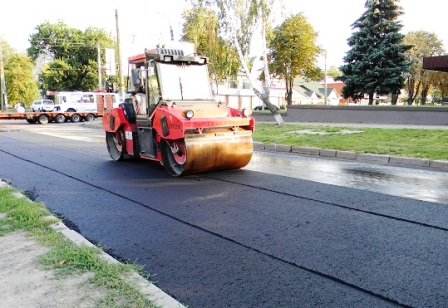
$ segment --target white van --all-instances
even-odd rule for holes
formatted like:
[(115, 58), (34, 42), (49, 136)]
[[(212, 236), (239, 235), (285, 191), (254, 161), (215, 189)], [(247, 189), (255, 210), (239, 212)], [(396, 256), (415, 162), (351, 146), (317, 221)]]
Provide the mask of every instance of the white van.
[(63, 112), (98, 112), (97, 107), (96, 93), (92, 92), (87, 92), (75, 91), (73, 92), (64, 91), (60, 92), (57, 92), (55, 96), (55, 110)]
[(55, 106), (54, 102), (52, 100), (48, 99), (38, 99), (34, 101), (33, 101), (31, 105), (31, 108), (33, 112), (42, 112), (40, 111), (46, 112), (44, 111), (50, 112), (54, 110)]

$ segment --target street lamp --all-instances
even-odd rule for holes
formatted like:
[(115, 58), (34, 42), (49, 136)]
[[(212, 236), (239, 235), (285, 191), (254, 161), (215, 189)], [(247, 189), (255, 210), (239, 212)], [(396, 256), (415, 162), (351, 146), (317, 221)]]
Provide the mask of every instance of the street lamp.
[(326, 64), (327, 58), (327, 52), (325, 49), (323, 53), (324, 57), (324, 105), (327, 105), (327, 62)]
[(172, 27), (170, 18), (165, 14), (160, 12), (158, 12), (156, 13), (164, 16), (168, 19), (170, 30), (171, 41), (174, 41), (174, 35)]
[(1, 91), (0, 103), (0, 110), (7, 110), (8, 102), (7, 98), (7, 94), (6, 87), (4, 70), (3, 53), (3, 46), (0, 42), (0, 75), (1, 83), (0, 87)]

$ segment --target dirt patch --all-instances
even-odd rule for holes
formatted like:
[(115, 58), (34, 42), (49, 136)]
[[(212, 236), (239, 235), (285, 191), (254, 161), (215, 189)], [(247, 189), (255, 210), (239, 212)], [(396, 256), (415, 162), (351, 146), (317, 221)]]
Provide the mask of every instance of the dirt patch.
[(62, 278), (58, 277), (55, 270), (45, 268), (39, 261), (40, 256), (49, 250), (47, 248), (39, 245), (30, 235), (23, 231), (19, 231), (0, 237), (0, 296), (1, 300), (0, 304), (0, 308), (6, 307), (10, 308), (17, 307), (96, 307), (103, 294), (99, 289), (88, 282), (88, 279), (94, 274), (90, 273), (66, 276)]
[(316, 131), (315, 130), (307, 129), (306, 129), (302, 129), (304, 130), (300, 130), (288, 132), (288, 133), (293, 134), (302, 134), (321, 135), (340, 134), (354, 134), (363, 133), (364, 131), (351, 130), (347, 130), (343, 129), (337, 132)]

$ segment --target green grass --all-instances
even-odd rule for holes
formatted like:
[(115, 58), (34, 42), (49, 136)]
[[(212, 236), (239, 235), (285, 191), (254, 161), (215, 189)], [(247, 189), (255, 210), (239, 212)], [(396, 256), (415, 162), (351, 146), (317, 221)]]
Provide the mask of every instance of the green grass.
[(5, 219), (0, 219), (0, 237), (18, 230), (25, 230), (34, 236), (39, 243), (51, 249), (41, 257), (41, 261), (45, 266), (56, 270), (58, 276), (71, 275), (79, 273), (91, 272), (95, 275), (88, 281), (107, 291), (105, 295), (97, 304), (98, 307), (155, 307), (131, 284), (122, 278), (132, 272), (141, 273), (141, 268), (135, 265), (119, 263), (111, 264), (100, 258), (100, 248), (94, 247), (76, 246), (50, 227), (57, 219), (47, 219), (51, 214), (42, 203), (32, 202), (26, 198), (18, 198), (15, 189), (8, 187), (0, 187), (0, 213), (8, 214)]
[[(448, 130), (426, 129), (390, 129), (319, 126), (289, 124), (279, 125), (268, 123), (256, 123), (255, 131), (253, 136), (254, 140), (267, 143), (274, 143), (295, 146), (313, 147), (347, 151), (353, 151), (359, 153), (383, 154), (395, 156), (422, 158), (436, 160), (448, 160)], [(299, 132), (307, 129), (307, 133), (301, 133)]]

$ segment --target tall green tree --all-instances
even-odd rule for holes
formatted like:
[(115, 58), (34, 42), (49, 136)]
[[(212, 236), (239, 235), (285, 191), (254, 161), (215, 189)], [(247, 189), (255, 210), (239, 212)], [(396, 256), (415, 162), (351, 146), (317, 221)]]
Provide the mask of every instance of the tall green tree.
[(292, 89), (294, 80), (298, 75), (310, 79), (315, 79), (321, 72), (317, 65), (317, 57), (322, 52), (321, 48), (316, 45), (317, 35), (312, 26), (307, 20), (303, 13), (299, 13), (290, 17), (273, 31), (273, 38), (269, 45), (270, 49), (269, 55), (270, 61), (270, 68), (272, 73), (284, 79), (286, 83), (286, 90), (287, 104), (292, 105)]
[[(41, 85), (44, 89), (53, 90), (93, 90), (98, 88), (98, 57), (97, 44), (99, 43), (102, 51), (105, 48), (115, 48), (115, 42), (112, 36), (101, 29), (93, 28), (87, 28), (84, 32), (78, 29), (68, 27), (64, 22), (60, 21), (55, 24), (45, 22), (35, 27), (36, 33), (31, 34), (29, 41), (31, 46), (27, 50), (30, 57), (35, 60), (42, 56), (51, 58), (55, 60), (49, 63), (40, 77)], [(101, 53), (101, 62), (104, 63), (105, 59), (104, 53)], [(105, 72), (102, 72), (102, 78), (106, 79)]]
[[(6, 90), (6, 96), (9, 105), (13, 105), (20, 101), (27, 106), (31, 103), (30, 102), (39, 96), (37, 84), (34, 77), (33, 70), (33, 61), (25, 55), (17, 53), (4, 41), (0, 39), (3, 61), (4, 75)], [(0, 107), (4, 108), (4, 101), (0, 106)], [(2, 99), (6, 97), (2, 96)]]
[(3, 70), (3, 74), (0, 74), (0, 110), (5, 110), (7, 107), (8, 103), (6, 89), (6, 85), (4, 73), (5, 60), (8, 56), (8, 55), (13, 53), (13, 49), (3, 40), (0, 37), (0, 63), (1, 67)]
[(437, 38), (436, 34), (423, 31), (416, 31), (414, 32), (409, 32), (404, 38), (403, 43), (412, 46), (406, 53), (411, 63), (409, 71), (405, 76), (406, 78), (406, 89), (408, 93), (408, 97), (407, 104), (411, 105), (419, 93), (421, 96), (421, 104), (425, 104), (430, 88), (434, 86), (441, 84), (440, 80), (444, 80), (443, 76), (447, 74), (423, 69), (423, 57), (434, 56), (439, 56), (444, 54), (443, 42)]
[(29, 107), (31, 102), (35, 99), (39, 97), (39, 93), (37, 83), (34, 77), (33, 72), (34, 65), (32, 60), (27, 55), (15, 53), (9, 56), (5, 62), (5, 78), (7, 89), (8, 100), (10, 105), (20, 102), (24, 103), (26, 107)]
[(191, 42), (195, 45), (196, 52), (201, 53), (208, 57), (213, 66), (213, 72), (219, 80), (224, 80), (228, 78), (236, 77), (239, 69), (239, 61), (236, 49), (231, 45), (229, 41), (223, 39), (220, 35), (220, 27), (218, 17), (214, 11), (208, 8), (200, 6), (195, 6), (194, 8), (186, 10), (183, 14), (184, 21), (183, 30), (183, 40)]
[(348, 44), (351, 48), (344, 58), (345, 65), (340, 68), (343, 74), (340, 78), (347, 84), (343, 89), (343, 97), (361, 98), (367, 93), (369, 97), (369, 104), (373, 104), (374, 94), (383, 95), (392, 94), (392, 104), (396, 104), (401, 89), (404, 83), (404, 74), (409, 70), (409, 62), (404, 52), (411, 48), (411, 46), (401, 44), (404, 36), (399, 32), (403, 26), (397, 19), (403, 12), (400, 6), (398, 6), (399, 0), (367, 0), (365, 4), (366, 10), (359, 19), (355, 21), (352, 27), (356, 29), (348, 40)]

